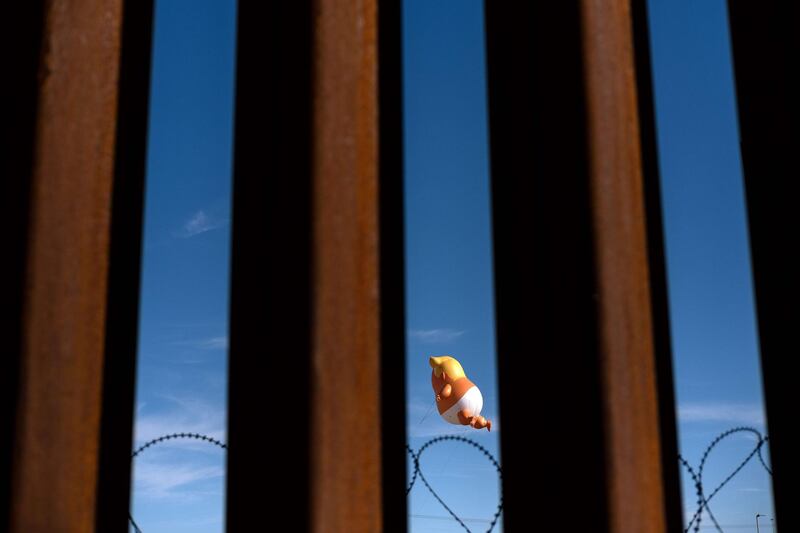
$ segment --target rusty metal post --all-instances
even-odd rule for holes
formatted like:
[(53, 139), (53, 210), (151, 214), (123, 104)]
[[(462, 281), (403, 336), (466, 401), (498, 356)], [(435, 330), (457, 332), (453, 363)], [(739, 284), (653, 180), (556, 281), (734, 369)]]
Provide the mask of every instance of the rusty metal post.
[(3, 363), (12, 371), (2, 379), (11, 382), (13, 412), (2, 421), (13, 427), (10, 442), (11, 467), (3, 470), (10, 493), (0, 527), (13, 532), (122, 530), (125, 526), (128, 502), (138, 281), (138, 269), (146, 114), (149, 68), (149, 2), (127, 3), (124, 9), (121, 1), (78, 0), (66, 2), (49, 2), (11, 10), (20, 11), (22, 26), (10, 33), (20, 38), (17, 77), (7, 79), (22, 101), (12, 123), (16, 135), (9, 135), (8, 153), (4, 153), (4, 181), (13, 195), (2, 199), (17, 225), (5, 228), (16, 236), (2, 282), (20, 285), (3, 304), (4, 313), (19, 317), (4, 325), (13, 350)]
[[(649, 258), (656, 257), (647, 241), (646, 204), (652, 205), (645, 191), (631, 4), (624, 0), (586, 0), (582, 2), (548, 2), (509, 6), (486, 1), (498, 346), (504, 478), (505, 526), (523, 530), (533, 507), (570, 518), (570, 529), (613, 533), (666, 532), (668, 511), (665, 493), (665, 478), (678, 474), (675, 466), (665, 474), (661, 438), (663, 398), (659, 398), (656, 354), (667, 355), (660, 345), (664, 328), (653, 320), (666, 320), (666, 312), (655, 312), (653, 303), (666, 304), (662, 298), (653, 299)], [(541, 436), (533, 445), (524, 436), (533, 422)], [(525, 402), (518, 401), (522, 390), (529, 396)], [(531, 487), (539, 486), (539, 494), (531, 496)]]
[[(239, 2), (239, 16), (230, 351), (229, 433), (227, 530), (247, 531), (261, 522), (291, 531), (378, 532), (390, 517), (392, 528), (405, 523), (402, 264), (385, 264), (403, 257), (402, 253), (401, 194), (399, 111), (399, 46), (378, 38), (383, 26), (388, 36), (399, 37), (399, 13), (389, 7), (379, 15), (376, 0), (324, 1), (288, 3)], [(282, 485), (274, 513), (264, 516), (263, 484)], [(264, 408), (281, 402), (291, 415), (279, 419)], [(384, 492), (398, 497), (384, 516)], [(378, 58), (388, 60), (379, 78)], [(383, 146), (383, 131), (396, 147)]]
[(311, 415), (311, 530), (317, 532), (378, 531), (382, 524), (381, 448), (380, 435), (380, 331), (378, 179), (377, 4), (374, 0), (342, 2), (323, 0), (315, 3), (312, 52), (313, 75), (311, 172), (312, 188), (312, 256)]
[(763, 381), (772, 468), (776, 523), (782, 531), (797, 531), (800, 524), (795, 507), (795, 480), (800, 473), (800, 459), (797, 455), (800, 443), (796, 429), (795, 394), (797, 387), (794, 369), (800, 283), (800, 261), (793, 249), (797, 239), (796, 203), (800, 189), (797, 183), (797, 154), (800, 138), (798, 127), (800, 116), (799, 85), (796, 74), (799, 64), (800, 40), (797, 32), (800, 10), (796, 3), (769, 0), (762, 2), (728, 2), (739, 118), (740, 139), (744, 174)]

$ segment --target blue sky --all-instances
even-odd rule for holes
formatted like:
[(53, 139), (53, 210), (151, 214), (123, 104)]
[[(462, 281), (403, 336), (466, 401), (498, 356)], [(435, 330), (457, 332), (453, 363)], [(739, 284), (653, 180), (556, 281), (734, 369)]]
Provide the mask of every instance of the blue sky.
[[(760, 373), (743, 188), (727, 12), (725, 0), (650, 0), (651, 42), (664, 215), (680, 449), (685, 458), (696, 466), (706, 445), (718, 432), (737, 425), (753, 426), (765, 433)], [(769, 477), (754, 460), (713, 501), (712, 510), (721, 524), (752, 526), (734, 531), (755, 531), (755, 513), (773, 516)], [(724, 478), (754, 446), (748, 438), (740, 436), (724, 442), (710, 459), (704, 479), (713, 486)], [(684, 477), (683, 498), (692, 514), (694, 495), (690, 478)]]
[[(404, 67), (406, 247), (407, 311), (407, 424), (410, 447), (417, 449), (432, 436), (453, 433), (473, 438), (496, 456), (501, 432), (496, 391), (488, 153), (484, 39), (481, 1), (417, 1), (404, 2)], [(420, 462), (427, 479), (458, 516), (477, 519), (466, 524), (476, 531), (485, 531), (491, 518), (497, 505), (499, 492), (496, 472), (477, 450), (462, 444), (444, 443), (425, 451)], [(435, 411), (427, 356), (449, 354), (460, 360), (468, 377), (479, 387), (485, 400), (482, 415), (493, 419), (493, 432), (479, 431), (448, 424)], [(420, 532), (464, 531), (446, 512), (421, 484), (416, 485), (409, 496), (410, 531)]]
[[(497, 455), (502, 430), (496, 393), (485, 68), (481, 0), (409, 0), (404, 3), (404, 95), (405, 117), (408, 432), (410, 445), (416, 449), (431, 436), (453, 433), (471, 437)], [(156, 7), (137, 389), (136, 444), (168, 432), (200, 432), (225, 440), (225, 416), (231, 153), (235, 42), (235, 0), (156, 0)], [(724, 0), (650, 0), (651, 31), (667, 254), (681, 453), (696, 464), (706, 444), (720, 431), (739, 424), (764, 428), (733, 86)], [(134, 465), (133, 513), (144, 532), (222, 532), (224, 505), (224, 459), (219, 449), (190, 442), (165, 444), (145, 452)], [(430, 482), (474, 530), (484, 530), (497, 502), (498, 488), (493, 468), (477, 452), (462, 445), (443, 444), (426, 451), (421, 463)], [(435, 411), (426, 358), (432, 354), (453, 354), (484, 394), (484, 415), (495, 420), (492, 434), (447, 425)], [(769, 477), (753, 462), (714, 499), (713, 508), (721, 524), (753, 525), (756, 512), (772, 516)], [(410, 527), (415, 532), (462, 531), (420, 484), (409, 497)], [(723, 445), (707, 466), (707, 482), (723, 478), (753, 444), (739, 436)], [(686, 482), (683, 495), (689, 510), (694, 495)]]
[[(225, 440), (227, 319), (231, 182), (231, 157), (235, 30), (235, 3), (209, 0), (157, 0), (156, 5), (147, 174), (135, 433), (136, 444), (168, 432), (199, 432)], [(224, 489), (224, 457), (220, 450), (203, 443), (170, 443), (147, 450), (134, 463), (133, 515), (145, 533), (222, 532)]]

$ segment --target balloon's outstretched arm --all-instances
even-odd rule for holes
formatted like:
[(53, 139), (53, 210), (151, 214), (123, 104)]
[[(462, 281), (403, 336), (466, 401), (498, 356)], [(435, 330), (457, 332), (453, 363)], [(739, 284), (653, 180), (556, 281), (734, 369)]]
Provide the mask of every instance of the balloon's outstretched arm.
[(436, 398), (436, 402), (441, 401), (442, 398), (448, 398), (452, 393), (452, 387), (450, 384), (446, 384), (437, 395)]

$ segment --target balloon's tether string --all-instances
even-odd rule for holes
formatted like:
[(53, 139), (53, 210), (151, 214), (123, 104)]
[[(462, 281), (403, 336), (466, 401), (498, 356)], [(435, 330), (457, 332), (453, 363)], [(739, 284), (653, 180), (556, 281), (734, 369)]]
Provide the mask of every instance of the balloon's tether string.
[(430, 414), (435, 406), (435, 404), (433, 405), (431, 405), (426, 413), (418, 423), (417, 426), (419, 426)]

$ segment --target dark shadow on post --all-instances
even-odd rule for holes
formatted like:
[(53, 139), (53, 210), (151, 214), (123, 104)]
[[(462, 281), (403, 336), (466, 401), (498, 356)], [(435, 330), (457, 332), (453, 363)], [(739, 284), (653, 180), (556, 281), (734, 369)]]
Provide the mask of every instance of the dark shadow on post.
[(4, 340), (6, 355), (0, 359), (0, 435), (4, 436), (0, 441), (0, 530), (8, 529), (13, 455), (13, 439), (18, 403), (18, 381), (20, 364), (23, 291), (25, 286), (25, 264), (27, 249), (30, 190), (30, 178), (34, 161), (35, 131), (38, 97), (37, 82), (44, 20), (42, 2), (32, 0), (28, 2), (14, 2), (4, 8), (4, 15), (9, 22), (2, 33), (2, 51), (4, 78), (2, 96), (5, 112), (0, 143), (0, 224), (7, 230), (4, 238), (5, 258), (0, 264), (3, 297), (0, 301), (0, 335)]
[[(309, 449), (311, 317), (311, 216), (311, 2), (263, 2), (259, 0), (241, 0), (238, 6), (237, 61), (235, 113), (229, 350), (228, 432), (226, 530), (233, 533), (264, 527), (288, 531), (309, 530)], [(280, 488), (267, 506), (264, 499), (267, 483)], [(285, 404), (283, 409), (277, 409), (277, 402)]]
[(796, 432), (795, 392), (797, 388), (795, 366), (797, 338), (798, 306), (800, 299), (800, 259), (793, 246), (798, 242), (796, 209), (799, 187), (797, 180), (797, 154), (800, 147), (800, 85), (797, 74), (800, 63), (800, 40), (797, 29), (800, 11), (796, 3), (769, 0), (760, 2), (728, 1), (739, 119), (739, 126), (749, 224), (751, 252), (767, 419), (772, 467), (776, 523), (782, 531), (797, 531), (799, 526), (794, 500), (794, 481), (800, 474), (800, 461), (796, 452), (800, 447), (800, 433)]
[(663, 221), (655, 115), (647, 0), (632, 0), (632, 13), (641, 142), (649, 268), (653, 318), (653, 332), (655, 352), (661, 443), (661, 451), (667, 526), (667, 531), (675, 532), (684, 530), (679, 463), (676, 459), (679, 453), (678, 444), (675, 393), (673, 374), (672, 350)]
[(122, 531), (127, 525), (131, 486), (131, 464), (130, 457), (133, 440), (136, 368), (143, 214), (152, 47), (153, 0), (124, 1), (123, 11), (115, 156), (115, 174), (112, 192), (105, 357), (98, 473), (98, 494), (96, 518), (97, 531)]
[(379, 159), (380, 290), (381, 296), (381, 363), (383, 524), (383, 531), (407, 531), (406, 472), (406, 411), (405, 358), (406, 352), (404, 228), (404, 178), (402, 68), (402, 3), (394, 0), (379, 3), (378, 49)]

